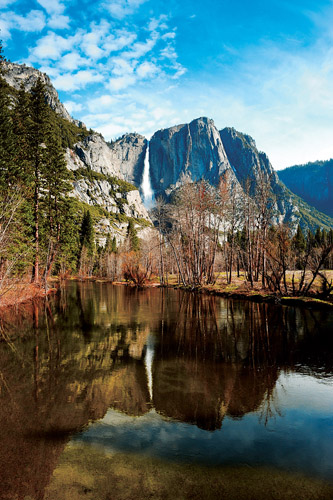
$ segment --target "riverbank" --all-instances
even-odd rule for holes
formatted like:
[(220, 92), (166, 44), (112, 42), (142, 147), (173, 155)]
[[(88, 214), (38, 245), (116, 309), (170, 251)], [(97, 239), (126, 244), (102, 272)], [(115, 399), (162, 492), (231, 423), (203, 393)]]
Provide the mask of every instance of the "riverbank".
[[(316, 279), (311, 289), (311, 294), (308, 296), (281, 296), (268, 289), (262, 288), (261, 282), (255, 282), (252, 287), (245, 281), (244, 276), (234, 277), (232, 283), (227, 283), (227, 279), (222, 276), (218, 276), (215, 284), (199, 286), (198, 287), (186, 286), (179, 284), (175, 276), (171, 276), (167, 284), (163, 286), (167, 288), (175, 288), (197, 293), (209, 294), (210, 295), (239, 300), (245, 300), (258, 303), (280, 304), (284, 305), (302, 307), (309, 309), (331, 310), (333, 313), (333, 294), (331, 293), (329, 300), (323, 300), (318, 298), (320, 287), (320, 281)], [(149, 288), (162, 286), (157, 280), (145, 283), (145, 287)], [(328, 278), (333, 280), (333, 271), (327, 271)], [(120, 285), (135, 286), (125, 282), (118, 282), (114, 284)], [(292, 281), (292, 272), (289, 272), (288, 281), (291, 286)], [(295, 283), (297, 287), (297, 278)]]
[[(160, 287), (180, 289), (192, 292), (205, 294), (239, 300), (245, 300), (258, 303), (280, 304), (311, 309), (329, 310), (333, 311), (333, 295), (331, 294), (329, 300), (321, 300), (315, 296), (319, 289), (319, 282), (314, 282), (311, 296), (280, 296), (267, 289), (263, 289), (257, 281), (252, 288), (245, 280), (243, 276), (238, 277), (234, 277), (232, 283), (228, 284), (226, 279), (220, 276), (217, 279), (215, 284), (198, 287), (184, 286), (179, 284), (175, 276), (170, 276), (167, 284), (162, 286), (156, 278), (146, 282), (143, 288), (151, 288)], [(60, 279), (56, 277), (48, 279), (48, 290), (39, 285), (28, 282), (19, 282), (12, 285), (0, 296), (0, 311), (4, 309), (21, 305), (35, 299), (44, 297), (57, 291), (59, 287)], [(127, 281), (112, 281), (106, 278), (90, 277), (85, 278), (74, 276), (68, 280), (83, 281), (91, 281), (99, 283), (111, 283), (115, 285), (136, 287)], [(329, 271), (330, 277), (333, 280), (333, 271)]]
[(38, 298), (42, 298), (57, 291), (57, 289), (54, 285), (54, 280), (50, 280), (48, 289), (47, 290), (39, 284), (35, 284), (28, 282), (16, 282), (7, 286), (2, 292), (0, 298), (0, 312), (8, 308), (17, 307)]

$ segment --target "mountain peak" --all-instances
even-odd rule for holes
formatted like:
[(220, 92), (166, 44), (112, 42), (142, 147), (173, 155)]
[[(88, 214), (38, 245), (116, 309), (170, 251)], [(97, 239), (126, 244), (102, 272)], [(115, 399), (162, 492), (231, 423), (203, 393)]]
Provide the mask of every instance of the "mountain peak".
[(45, 86), (47, 102), (52, 109), (63, 118), (73, 123), (81, 128), (86, 126), (81, 122), (73, 119), (63, 104), (60, 102), (58, 94), (51, 81), (48, 75), (32, 67), (27, 66), (24, 64), (19, 64), (8, 61), (4, 61), (5, 74), (3, 76), (5, 80), (9, 85), (18, 91), (23, 83), (26, 92), (30, 91), (31, 89), (36, 83), (39, 78)]

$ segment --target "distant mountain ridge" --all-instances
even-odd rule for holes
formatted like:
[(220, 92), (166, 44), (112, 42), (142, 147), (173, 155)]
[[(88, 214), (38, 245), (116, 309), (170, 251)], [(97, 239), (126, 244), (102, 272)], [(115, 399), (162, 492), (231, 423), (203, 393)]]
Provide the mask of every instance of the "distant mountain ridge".
[(303, 165), (297, 165), (278, 171), (278, 175), (280, 179), (289, 189), (319, 210), (333, 217), (333, 159), (325, 161), (310, 162)]

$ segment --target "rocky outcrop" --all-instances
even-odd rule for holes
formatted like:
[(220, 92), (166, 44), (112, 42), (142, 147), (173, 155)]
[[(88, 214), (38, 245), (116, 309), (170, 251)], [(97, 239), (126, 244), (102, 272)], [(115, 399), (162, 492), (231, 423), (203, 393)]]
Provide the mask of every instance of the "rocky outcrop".
[(320, 161), (301, 165), (293, 166), (277, 172), (280, 179), (289, 189), (319, 210), (333, 217), (333, 159), (326, 161)]
[[(120, 164), (114, 164), (112, 153), (103, 138), (98, 134), (93, 134), (76, 144), (73, 150), (68, 149), (66, 153), (67, 166), (73, 173), (75, 179), (73, 185), (74, 188), (71, 194), (80, 201), (92, 206), (97, 206), (102, 208), (111, 215), (122, 215), (136, 219), (144, 219), (149, 222), (150, 220), (148, 213), (142, 202), (139, 191), (131, 184), (125, 181), (120, 168)], [(104, 224), (107, 232), (112, 232), (112, 224)], [(117, 229), (125, 229), (121, 227)]]
[(253, 187), (257, 183), (262, 176), (267, 180), (269, 180), (272, 186), (276, 185), (278, 181), (277, 176), (266, 154), (257, 150), (255, 140), (248, 135), (240, 133), (233, 128), (225, 128), (219, 133), (230, 164), (234, 171), (240, 184), (244, 186), (247, 180), (253, 183)]
[(294, 225), (298, 222), (299, 216), (298, 210), (294, 203), (290, 194), (279, 181), (278, 177), (265, 153), (258, 151), (255, 141), (251, 136), (237, 131), (233, 128), (225, 128), (219, 132), (230, 164), (238, 180), (244, 191), (249, 193), (254, 198), (260, 195), (260, 185), (269, 184), (271, 192), (271, 202), (273, 206), (274, 215), (273, 220), (275, 223), (288, 222)]
[(81, 122), (72, 118), (66, 109), (64, 105), (60, 102), (58, 94), (56, 90), (53, 86), (49, 77), (35, 68), (6, 61), (4, 64), (5, 73), (4, 78), (9, 85), (18, 91), (23, 83), (26, 92), (31, 90), (31, 89), (36, 83), (39, 77), (45, 86), (47, 101), (49, 105), (54, 111), (65, 119), (77, 125), (77, 126), (85, 128), (85, 125)]
[(148, 143), (147, 139), (140, 135), (135, 133), (124, 134), (120, 139), (108, 144), (110, 152), (110, 158), (112, 159), (112, 163), (122, 174), (125, 180), (139, 187), (142, 182), (144, 166), (144, 162)]
[(115, 176), (119, 178), (124, 179), (121, 169), (121, 164), (114, 162), (114, 158), (108, 146), (101, 135), (94, 133), (75, 145), (75, 153), (88, 170), (89, 169), (107, 176)]
[(217, 186), (221, 176), (227, 171), (233, 176), (227, 156), (222, 143), (220, 135), (214, 124), (213, 120), (205, 118), (194, 119), (190, 124), (180, 125), (159, 131), (154, 134), (150, 141), (149, 157), (151, 181), (156, 197), (160, 194), (169, 194), (174, 188), (178, 187), (187, 179), (193, 181), (204, 179)]

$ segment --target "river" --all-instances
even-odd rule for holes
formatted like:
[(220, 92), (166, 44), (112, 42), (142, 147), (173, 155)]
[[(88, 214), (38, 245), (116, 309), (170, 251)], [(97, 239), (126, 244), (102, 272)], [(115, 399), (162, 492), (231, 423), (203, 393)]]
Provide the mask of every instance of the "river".
[(16, 312), (6, 312), (1, 319), (0, 358), (0, 498), (21, 500), (156, 498), (332, 498), (333, 462), (333, 313), (232, 300), (175, 290), (155, 289), (142, 290), (102, 283), (69, 282), (53, 297), (20, 307)]

